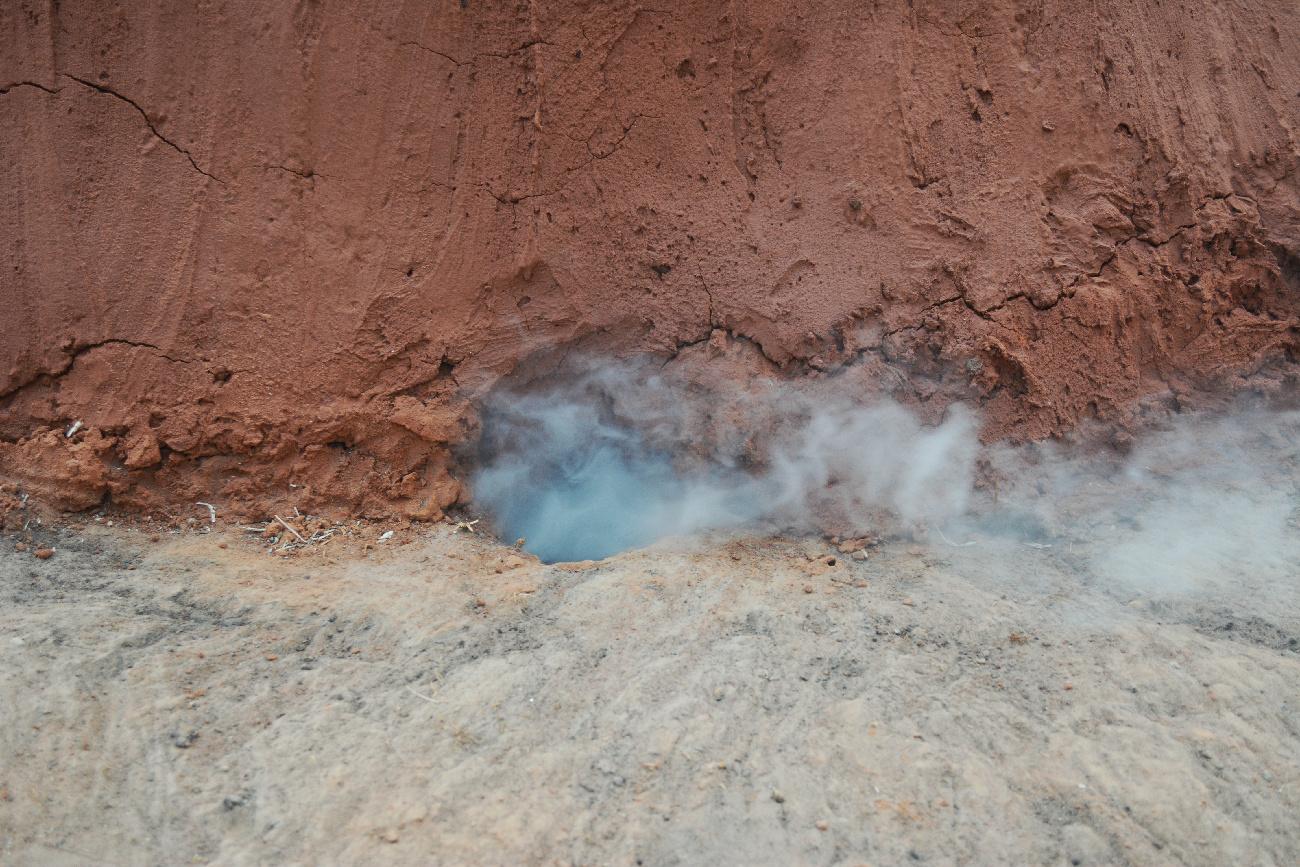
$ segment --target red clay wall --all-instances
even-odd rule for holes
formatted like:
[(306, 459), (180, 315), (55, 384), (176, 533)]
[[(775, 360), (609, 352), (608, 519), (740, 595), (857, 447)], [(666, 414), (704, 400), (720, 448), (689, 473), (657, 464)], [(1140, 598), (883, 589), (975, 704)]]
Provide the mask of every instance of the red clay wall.
[(460, 495), (446, 449), (473, 430), (469, 403), (531, 355), (548, 349), (672, 353), (689, 344), (746, 337), (770, 363), (800, 374), (868, 364), (905, 400), (933, 408), (961, 399), (979, 410), (986, 436), (1046, 437), (1092, 417), (1127, 425), (1142, 399), (1185, 404), (1210, 391), (1288, 387), (1300, 338), (1300, 203), (1295, 176), (1300, 118), (1300, 14), (1293, 0), (1024, 2), (668, 2), (655, 4), (462, 0), (405, 2), (12, 2), (0, 9), (0, 474), (65, 508), (215, 499), (238, 511), (275, 505), (435, 517)]

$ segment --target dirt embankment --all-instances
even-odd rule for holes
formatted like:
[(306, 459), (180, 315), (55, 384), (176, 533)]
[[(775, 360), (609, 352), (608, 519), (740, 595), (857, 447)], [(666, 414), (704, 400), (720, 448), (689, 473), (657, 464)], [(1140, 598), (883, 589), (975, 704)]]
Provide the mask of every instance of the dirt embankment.
[(273, 559), (236, 528), (162, 536), (81, 528), (38, 537), (59, 550), (46, 562), (0, 544), (0, 707), (0, 860), (11, 865), (200, 863), (743, 864), (1295, 864), (1300, 856), (1300, 734), (1293, 707), (1300, 688), (1300, 621), (1293, 588), (1241, 567), (1216, 573), (1213, 592), (1188, 594), (1081, 579), (1080, 560), (1132, 537), (1108, 502), (1072, 516), (1069, 538), (1036, 548), (981, 536), (970, 547), (881, 545), (864, 561), (786, 540), (749, 539), (628, 553), (598, 564), (542, 565), (448, 528), (400, 534), (366, 552), (338, 544)]
[(462, 495), (448, 447), (474, 434), (473, 401), (532, 358), (577, 350), (668, 353), (735, 340), (753, 347), (754, 366), (815, 375), (857, 364), (906, 402), (936, 410), (958, 399), (979, 407), (986, 437), (1046, 437), (1092, 417), (1129, 424), (1146, 399), (1174, 408), (1220, 388), (1274, 390), (1294, 385), (1300, 302), (1300, 199), (1296, 184), (1300, 17), (1291, 2), (1169, 3), (820, 3), (796, 13), (782, 3), (489, 4), (468, 0), (396, 5), (244, 2), (218, 7), (14, 2), (0, 12), (0, 294), (0, 473), (64, 508), (219, 499), (229, 509), (263, 510), (287, 500), (306, 508), (435, 518)]

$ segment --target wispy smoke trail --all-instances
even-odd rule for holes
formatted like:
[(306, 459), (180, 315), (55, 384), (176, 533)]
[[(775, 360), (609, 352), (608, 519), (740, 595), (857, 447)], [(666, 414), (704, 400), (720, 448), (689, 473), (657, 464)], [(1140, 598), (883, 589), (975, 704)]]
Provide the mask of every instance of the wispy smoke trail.
[(1253, 586), (1265, 588), (1272, 599), (1295, 598), (1300, 586), (1300, 413), (1239, 409), (1227, 415), (1178, 415), (1140, 437), (1126, 458), (1048, 444), (1011, 449), (994, 447), (985, 453), (1001, 478), (996, 502), (978, 503), (977, 511), (1020, 515), (1063, 544), (1082, 543), (1088, 575), (1109, 585), (1141, 593), (1178, 593)]

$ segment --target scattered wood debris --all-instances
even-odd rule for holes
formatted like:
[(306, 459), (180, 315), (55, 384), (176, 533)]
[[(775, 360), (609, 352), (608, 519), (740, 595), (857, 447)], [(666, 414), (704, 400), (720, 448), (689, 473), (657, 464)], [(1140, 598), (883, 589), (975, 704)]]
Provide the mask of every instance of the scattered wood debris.
[(268, 554), (288, 554), (301, 549), (321, 547), (341, 535), (352, 535), (361, 529), (362, 522), (354, 521), (352, 526), (330, 522), (326, 519), (309, 515), (304, 516), (295, 508), (294, 515), (288, 518), (276, 514), (265, 523), (240, 526), (247, 533), (256, 534), (269, 542)]

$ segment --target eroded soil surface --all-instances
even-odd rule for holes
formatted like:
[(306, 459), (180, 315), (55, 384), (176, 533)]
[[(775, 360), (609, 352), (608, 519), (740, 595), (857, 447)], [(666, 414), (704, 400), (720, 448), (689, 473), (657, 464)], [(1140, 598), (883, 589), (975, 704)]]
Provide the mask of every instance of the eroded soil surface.
[(1293, 864), (1300, 860), (1300, 620), (1293, 586), (1257, 586), (1249, 574), (1176, 590), (1123, 586), (1090, 573), (1090, 555), (1124, 541), (1125, 525), (1104, 512), (1037, 544), (979, 533), (966, 540), (884, 542), (860, 561), (819, 540), (723, 539), (668, 543), (594, 564), (545, 566), (464, 530), (400, 531), (386, 541), (271, 557), (236, 527), (156, 536), (130, 529), (70, 528), (43, 539), (57, 550), (45, 561), (6, 542), (0, 558), (0, 860), (8, 864), (323, 863), (647, 864), (796, 863)]

